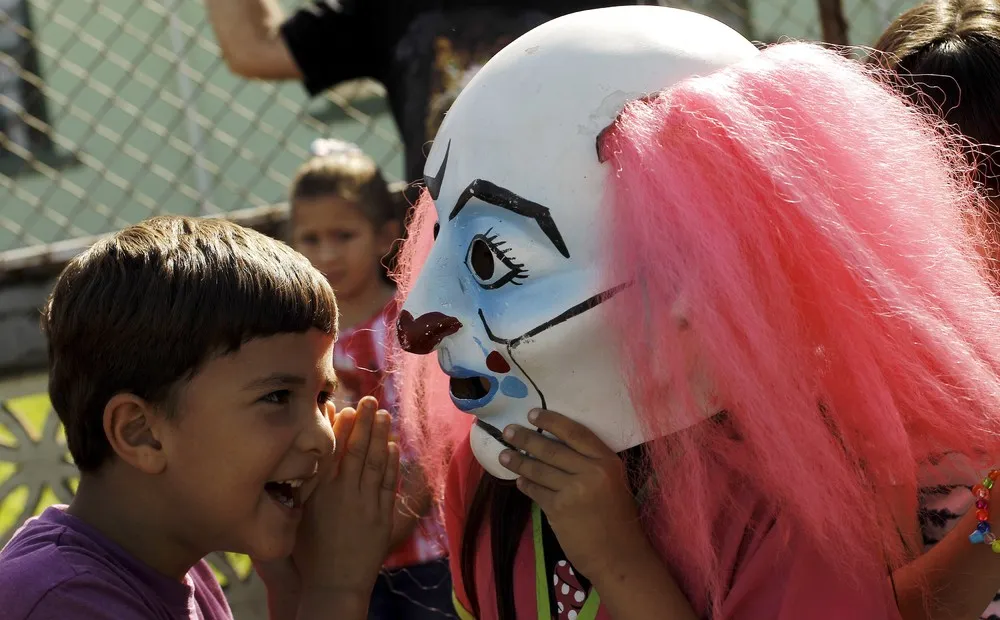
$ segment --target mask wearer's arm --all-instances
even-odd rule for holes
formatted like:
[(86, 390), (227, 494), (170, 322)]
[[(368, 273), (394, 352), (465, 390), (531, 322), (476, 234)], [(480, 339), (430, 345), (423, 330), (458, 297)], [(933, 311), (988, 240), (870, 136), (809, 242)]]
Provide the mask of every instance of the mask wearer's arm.
[(368, 614), (369, 598), (353, 591), (337, 592), (312, 592), (302, 596), (295, 620), (328, 620), (335, 617), (339, 620), (365, 620)]
[(285, 18), (277, 0), (205, 0), (209, 19), (221, 49), (223, 58), (230, 71), (242, 77), (269, 80), (302, 80), (302, 74), (278, 29)]
[[(967, 620), (979, 617), (993, 599), (1000, 585), (1000, 557), (987, 544), (972, 544), (967, 536), (978, 526), (976, 511), (972, 508), (937, 545), (893, 573), (898, 604), (903, 620)], [(913, 527), (917, 527), (915, 511), (910, 511)]]
[(693, 608), (662, 561), (648, 543), (636, 545), (636, 552), (624, 553), (620, 556), (623, 561), (619, 567), (609, 566), (609, 570), (592, 577), (592, 585), (600, 595), (602, 606), (606, 607), (610, 616), (616, 620), (647, 620), (651, 618), (661, 618), (665, 620), (699, 620)]

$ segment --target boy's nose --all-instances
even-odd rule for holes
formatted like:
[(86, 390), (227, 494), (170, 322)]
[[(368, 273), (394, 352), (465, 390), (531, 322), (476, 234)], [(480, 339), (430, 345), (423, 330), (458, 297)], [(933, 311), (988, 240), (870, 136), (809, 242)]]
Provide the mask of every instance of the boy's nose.
[(333, 433), (330, 406), (320, 406), (317, 411), (315, 423), (311, 424), (300, 433), (298, 443), (301, 450), (305, 452), (315, 453), (321, 456), (327, 455), (333, 452), (335, 442)]
[(405, 351), (416, 354), (427, 354), (433, 351), (445, 337), (455, 333), (461, 329), (462, 324), (457, 318), (437, 312), (431, 312), (423, 314), (415, 318), (408, 311), (403, 310), (400, 314), (397, 324), (397, 337), (401, 346)]

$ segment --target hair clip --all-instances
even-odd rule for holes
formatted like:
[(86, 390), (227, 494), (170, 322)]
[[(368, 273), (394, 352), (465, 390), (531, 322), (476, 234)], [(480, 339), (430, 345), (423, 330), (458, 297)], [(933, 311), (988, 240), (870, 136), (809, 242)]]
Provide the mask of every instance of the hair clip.
[(311, 154), (316, 157), (325, 157), (340, 154), (359, 154), (363, 153), (362, 149), (357, 145), (353, 143), (333, 138), (320, 138), (314, 140), (310, 146)]

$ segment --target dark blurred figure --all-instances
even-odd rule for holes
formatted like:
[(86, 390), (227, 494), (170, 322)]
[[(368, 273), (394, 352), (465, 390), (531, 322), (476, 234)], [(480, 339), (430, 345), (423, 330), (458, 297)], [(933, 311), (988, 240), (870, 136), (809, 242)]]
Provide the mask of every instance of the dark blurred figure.
[(390, 106), (404, 143), (406, 181), (421, 180), (425, 155), (446, 110), (461, 88), (490, 57), (521, 34), (550, 19), (581, 10), (642, 2), (581, 0), (315, 0), (285, 19), (276, 0), (206, 0), (210, 19), (227, 65), (236, 75), (267, 80), (301, 80), (311, 96), (341, 82), (360, 77), (374, 78), (386, 87)]

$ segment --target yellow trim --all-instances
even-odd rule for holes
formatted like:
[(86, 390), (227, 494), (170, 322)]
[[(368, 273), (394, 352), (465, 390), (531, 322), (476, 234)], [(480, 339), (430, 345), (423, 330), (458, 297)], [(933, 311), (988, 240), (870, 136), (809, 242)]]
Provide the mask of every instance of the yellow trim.
[[(540, 507), (533, 502), (532, 507), (532, 536), (535, 555), (536, 601), (539, 620), (548, 620), (550, 606), (549, 593), (544, 555), (544, 550), (542, 528), (542, 517)], [(594, 620), (600, 607), (600, 597), (593, 587), (578, 616), (578, 620)], [(478, 620), (461, 604), (453, 588), (452, 595), (452, 600), (454, 608), (460, 620)]]
[(588, 596), (583, 607), (582, 607), (578, 616), (578, 620), (592, 620), (596, 618), (600, 605), (600, 597), (598, 592), (592, 586), (591, 592)]
[(550, 615), (550, 609), (549, 592), (544, 555), (544, 550), (541, 511), (537, 503), (532, 502), (532, 515), (533, 545), (535, 553), (536, 603), (539, 620), (546, 620)]
[[(541, 509), (536, 503), (532, 503), (532, 523), (535, 558), (536, 582), (536, 599), (539, 620), (549, 620), (550, 606), (548, 578), (544, 556)], [(595, 588), (591, 587), (591, 590), (576, 620), (595, 620), (600, 606), (600, 597)]]
[(453, 589), (452, 596), (452, 600), (454, 608), (460, 620), (477, 620), (470, 612), (465, 609), (457, 597), (457, 595)]

